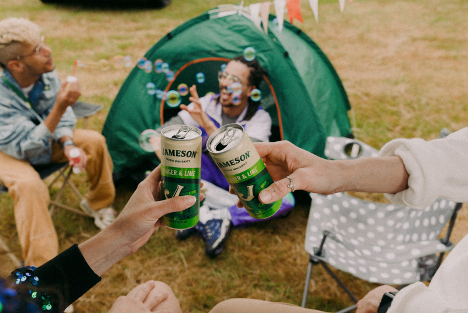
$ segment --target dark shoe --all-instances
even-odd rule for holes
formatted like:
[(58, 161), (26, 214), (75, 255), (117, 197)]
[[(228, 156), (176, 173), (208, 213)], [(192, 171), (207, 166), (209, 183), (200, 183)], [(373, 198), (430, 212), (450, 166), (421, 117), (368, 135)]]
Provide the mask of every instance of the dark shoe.
[(225, 209), (218, 209), (200, 210), (200, 222), (196, 225), (197, 230), (201, 233), (206, 243), (206, 248), (205, 252), (209, 257), (214, 258), (219, 255), (222, 251), (224, 247), (224, 243), (227, 238), (231, 226), (230, 215), (228, 209), (224, 208)]
[(195, 226), (191, 228), (180, 230), (176, 230), (176, 239), (179, 240), (184, 240), (186, 239), (196, 232)]

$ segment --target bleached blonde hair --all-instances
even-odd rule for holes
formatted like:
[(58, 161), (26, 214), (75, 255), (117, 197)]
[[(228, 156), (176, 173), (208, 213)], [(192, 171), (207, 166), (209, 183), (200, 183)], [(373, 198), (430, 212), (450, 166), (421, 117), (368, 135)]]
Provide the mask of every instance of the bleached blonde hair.
[(12, 17), (0, 21), (0, 64), (6, 65), (9, 61), (14, 59), (23, 52), (25, 44), (34, 44), (40, 36), (40, 29), (38, 25), (25, 18), (16, 18)]

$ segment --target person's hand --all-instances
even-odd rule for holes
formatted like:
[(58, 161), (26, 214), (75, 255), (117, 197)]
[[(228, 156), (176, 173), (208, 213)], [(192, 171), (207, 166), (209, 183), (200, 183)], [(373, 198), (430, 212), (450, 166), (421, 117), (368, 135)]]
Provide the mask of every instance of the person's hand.
[(330, 175), (321, 175), (321, 173), (332, 173), (331, 170), (327, 172), (330, 162), (296, 146), (287, 141), (281, 141), (270, 143), (261, 143), (255, 142), (254, 145), (259, 154), (266, 166), (271, 176), (275, 182), (264, 190), (259, 195), (260, 201), (265, 204), (275, 202), (288, 194), (292, 189), (288, 187), (290, 181), (287, 176), (291, 178), (294, 190), (304, 190), (319, 193), (328, 194), (333, 192)]
[(139, 249), (149, 238), (154, 231), (156, 227), (163, 225), (160, 219), (163, 215), (173, 212), (181, 211), (190, 207), (195, 203), (196, 197), (188, 195), (176, 197), (165, 200), (161, 200), (160, 184), (161, 176), (161, 167), (160, 165), (139, 184), (136, 190), (114, 222), (108, 227), (116, 228), (120, 237), (124, 238), (132, 253)]
[(394, 292), (398, 290), (393, 287), (387, 285), (383, 285), (376, 288), (372, 290), (362, 299), (357, 303), (357, 309), (356, 313), (377, 313), (381, 300), (383, 296), (386, 292)]
[(204, 111), (203, 111), (196, 88), (196, 85), (192, 85), (189, 90), (190, 90), (191, 97), (188, 98), (194, 105), (192, 109), (189, 109), (187, 105), (181, 104), (180, 107), (183, 110), (187, 111), (198, 124), (210, 135), (217, 129), (215, 125)]
[[(140, 183), (120, 214), (109, 226), (93, 237), (78, 246), (86, 261), (92, 270), (99, 276), (105, 273), (110, 267), (121, 259), (136, 252), (142, 245), (146, 243), (157, 227), (163, 225), (159, 218), (166, 214), (181, 211), (190, 207), (195, 203), (196, 197), (189, 195), (175, 197), (161, 201), (160, 192), (161, 166), (158, 167)], [(201, 195), (199, 199), (204, 199)]]
[(129, 292), (127, 296), (122, 296), (116, 299), (109, 313), (122, 313), (133, 312), (146, 313), (150, 312), (171, 313), (177, 313), (181, 312), (178, 302), (170, 289), (171, 288), (162, 282), (149, 281), (136, 287)]
[(77, 101), (81, 94), (80, 90), (80, 86), (78, 80), (74, 81), (76, 82), (66, 82), (68, 81), (63, 82), (57, 94), (56, 100), (54, 106), (63, 111), (68, 107), (72, 105)]
[[(85, 152), (82, 148), (71, 145), (67, 145), (64, 150), (64, 153), (67, 158), (69, 161), (69, 165), (72, 166), (77, 166), (80, 170), (80, 172), (84, 171), (86, 167), (87, 163), (87, 157)], [(70, 156), (70, 150), (72, 150), (73, 149), (78, 149), (80, 152), (80, 157), (79, 155), (80, 161), (77, 165), (75, 164)]]

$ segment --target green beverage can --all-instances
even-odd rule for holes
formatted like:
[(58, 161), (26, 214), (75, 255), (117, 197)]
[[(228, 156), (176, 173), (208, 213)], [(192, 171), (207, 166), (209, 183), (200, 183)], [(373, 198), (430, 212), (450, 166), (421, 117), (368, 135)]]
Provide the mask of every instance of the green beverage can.
[(166, 199), (177, 196), (192, 195), (198, 199), (193, 206), (180, 212), (174, 212), (164, 215), (161, 219), (164, 224), (169, 227), (175, 229), (186, 229), (195, 226), (199, 220), (198, 214), (200, 205), (200, 200), (199, 196), (200, 192), (201, 154), (202, 141), (201, 132), (198, 128), (184, 125), (173, 125), (163, 128), (161, 132), (161, 198)]
[(263, 204), (259, 201), (258, 196), (261, 191), (269, 186), (274, 182), (249, 137), (241, 125), (235, 124), (229, 124), (220, 128), (210, 136), (207, 142), (208, 151), (243, 204), (250, 216), (259, 219), (265, 219), (275, 214), (281, 206), (282, 199), (270, 204)]

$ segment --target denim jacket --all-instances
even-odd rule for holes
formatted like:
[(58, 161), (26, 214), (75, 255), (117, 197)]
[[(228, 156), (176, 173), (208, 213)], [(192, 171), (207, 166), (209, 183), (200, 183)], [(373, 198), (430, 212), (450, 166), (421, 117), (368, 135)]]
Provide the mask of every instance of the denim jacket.
[[(69, 106), (61, 118), (59, 123), (52, 134), (43, 122), (50, 112), (55, 102), (56, 96), (61, 85), (56, 70), (42, 75), (34, 85), (43, 84), (44, 88), (38, 96), (34, 109), (20, 96), (0, 77), (0, 151), (18, 159), (25, 160), (34, 165), (50, 163), (52, 152), (52, 144), (54, 140), (57, 141), (64, 136), (69, 136), (73, 139), (73, 132), (76, 122), (76, 118), (72, 110)], [(0, 75), (7, 79), (19, 92), (23, 90), (7, 70), (0, 70)]]

